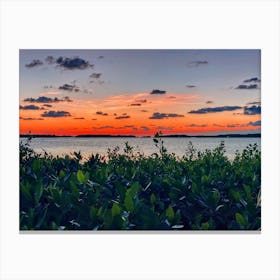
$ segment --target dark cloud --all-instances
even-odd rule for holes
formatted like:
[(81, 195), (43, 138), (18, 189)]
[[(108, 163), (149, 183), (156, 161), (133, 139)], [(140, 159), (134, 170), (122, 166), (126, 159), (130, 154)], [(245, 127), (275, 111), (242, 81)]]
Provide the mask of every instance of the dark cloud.
[(139, 103), (133, 103), (128, 106), (141, 106), (143, 104)]
[(40, 120), (40, 121), (45, 119), (41, 118), (36, 118), (28, 117), (26, 118), (20, 117), (20, 119), (25, 120)]
[(55, 58), (52, 56), (47, 56), (45, 59), (45, 60), (48, 64), (52, 64), (55, 63)]
[(79, 88), (74, 85), (66, 84), (63, 85), (58, 87), (60, 88), (57, 89), (67, 91), (71, 91), (71, 92), (73, 91), (78, 92), (80, 91)]
[(123, 116), (118, 116), (114, 118), (116, 119), (127, 119), (131, 117), (127, 115), (121, 115)]
[(245, 85), (241, 84), (242, 85), (238, 85), (235, 89), (250, 89), (248, 90), (253, 89), (258, 89), (258, 85), (256, 84)]
[(32, 68), (38, 66), (43, 65), (43, 62), (42, 61), (38, 59), (34, 59), (33, 61), (28, 64), (25, 64), (25, 67), (30, 68)]
[(186, 85), (187, 88), (195, 88), (197, 86), (193, 85)]
[(154, 89), (149, 93), (152, 94), (164, 94), (167, 92), (164, 90)]
[(146, 126), (141, 126), (141, 129), (145, 131), (149, 131), (150, 129)]
[(96, 113), (97, 115), (108, 116), (108, 113), (105, 113), (101, 111), (97, 111)]
[(72, 101), (68, 96), (61, 98), (63, 99), (56, 98), (58, 97), (53, 98), (49, 97), (41, 96), (37, 98), (28, 98), (24, 99), (24, 102), (37, 103), (49, 103), (66, 102), (72, 102)]
[(201, 114), (214, 113), (228, 111), (232, 111), (240, 109), (242, 109), (242, 107), (238, 106), (223, 106), (221, 107), (204, 108), (202, 108), (197, 110), (193, 110), (187, 113), (192, 114)]
[(261, 102), (260, 101), (257, 101), (253, 102), (249, 102), (245, 105), (261, 105)]
[(103, 59), (105, 57), (101, 55), (102, 56), (98, 56), (98, 59)]
[(43, 117), (49, 117), (53, 118), (62, 117), (68, 117), (72, 115), (69, 112), (65, 111), (47, 111), (49, 112), (44, 112), (44, 113), (40, 115)]
[(24, 106), (20, 105), (19, 109), (22, 110), (39, 110), (43, 108), (38, 107), (40, 106), (32, 105), (28, 105)]
[(101, 77), (102, 73), (93, 73), (88, 77), (95, 79), (97, 79)]
[(254, 115), (261, 114), (261, 106), (258, 106), (254, 105), (250, 107), (246, 106), (244, 108), (244, 115)]
[(223, 125), (217, 124), (213, 124), (213, 126), (218, 127), (223, 127)]
[(175, 99), (177, 98), (174, 96), (169, 96), (166, 98)]
[(249, 82), (259, 83), (261, 80), (256, 77), (252, 77), (254, 78), (247, 79), (242, 82), (247, 83), (251, 83)]
[(44, 107), (48, 107), (49, 108), (53, 106), (50, 104), (43, 104)]
[(91, 120), (98, 120), (96, 118), (92, 118)]
[(140, 111), (142, 112), (147, 112), (149, 111), (144, 109), (142, 110)]
[(206, 104), (211, 104), (215, 102), (212, 101), (206, 101)]
[(82, 120), (86, 118), (83, 117), (76, 117), (72, 119), (78, 120)]
[(253, 122), (249, 122), (248, 125), (249, 126), (261, 126), (261, 120)]
[(208, 63), (208, 61), (204, 60), (205, 61), (199, 60), (195, 61), (193, 61), (188, 63), (188, 66), (191, 67), (197, 67), (203, 65), (207, 65)]
[(150, 117), (148, 118), (151, 119), (158, 119), (171, 118), (184, 117), (184, 115), (182, 115), (174, 113), (162, 113), (156, 112)]
[(72, 58), (68, 58), (60, 57), (56, 59), (56, 63), (62, 68), (66, 70), (75, 70), (77, 69), (82, 70), (86, 69), (93, 68), (94, 65), (91, 64), (87, 61), (78, 57)]

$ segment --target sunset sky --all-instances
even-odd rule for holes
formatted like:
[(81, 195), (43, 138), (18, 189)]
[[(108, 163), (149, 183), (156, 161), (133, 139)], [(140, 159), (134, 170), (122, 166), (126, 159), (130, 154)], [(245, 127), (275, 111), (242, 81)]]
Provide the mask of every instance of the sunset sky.
[(152, 135), (159, 130), (164, 134), (181, 134), (198, 135), (232, 133), (259, 133), (261, 126), (261, 114), (260, 91), (261, 85), (260, 70), (260, 50), (20, 50), (19, 92), (20, 104), (20, 133), (67, 135), (94, 134), (135, 135)]

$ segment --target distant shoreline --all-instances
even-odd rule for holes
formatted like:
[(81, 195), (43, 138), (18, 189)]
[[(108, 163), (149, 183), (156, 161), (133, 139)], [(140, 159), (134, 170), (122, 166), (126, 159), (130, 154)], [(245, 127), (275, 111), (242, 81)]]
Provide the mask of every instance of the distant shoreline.
[[(41, 135), (33, 134), (35, 135), (29, 134), (23, 134), (19, 136), (22, 138), (57, 138), (61, 137), (86, 138), (137, 138), (153, 138), (153, 136), (145, 136), (125, 135), (79, 135), (75, 136), (67, 135)], [(232, 134), (212, 135), (161, 135), (160, 138), (261, 138), (261, 134), (260, 133), (257, 133), (253, 134)]]

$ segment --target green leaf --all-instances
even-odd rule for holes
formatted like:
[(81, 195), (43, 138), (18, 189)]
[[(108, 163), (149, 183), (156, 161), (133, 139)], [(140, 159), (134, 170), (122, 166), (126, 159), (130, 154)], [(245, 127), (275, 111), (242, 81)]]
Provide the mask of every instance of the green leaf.
[(216, 189), (215, 188), (212, 195), (214, 203), (216, 206), (220, 198), (220, 194), (218, 190)]
[(241, 195), (239, 191), (231, 190), (230, 191), (230, 195), (232, 195), (232, 196), (236, 202), (239, 202), (241, 198)]
[(101, 206), (98, 210), (97, 215), (100, 220), (102, 218), (103, 210)]
[(208, 176), (204, 175), (203, 175), (201, 179), (201, 183), (203, 184), (207, 184), (208, 182)]
[(154, 204), (156, 200), (156, 196), (153, 194), (151, 194), (150, 199), (151, 204)]
[(126, 193), (125, 200), (124, 199), (124, 204), (128, 212), (129, 211), (131, 212), (133, 210), (134, 206), (133, 200), (130, 194), (129, 189)]
[(80, 183), (85, 183), (86, 181), (86, 180), (85, 176), (81, 170), (78, 170), (77, 174), (77, 178)]
[(32, 202), (32, 197), (29, 190), (29, 185), (20, 184), (20, 190), (24, 197), (24, 198), (30, 202)]
[(37, 184), (35, 189), (34, 194), (35, 203), (38, 204), (38, 201), (39, 203), (41, 197), (43, 193), (43, 186), (41, 182)]
[(97, 214), (97, 211), (95, 207), (94, 206), (90, 206), (90, 211), (89, 215), (91, 220), (94, 220)]
[(141, 187), (141, 186), (138, 182), (134, 182), (131, 186), (130, 190), (130, 194), (133, 199), (137, 194)]
[(48, 210), (48, 206), (45, 207), (45, 208), (42, 216), (36, 225), (35, 228), (38, 229), (40, 228), (44, 221)]
[(79, 190), (75, 182), (73, 182), (75, 181), (71, 179), (70, 182), (70, 188), (72, 192), (72, 194), (75, 196), (73, 197), (78, 197), (79, 195)]
[(204, 230), (208, 230), (209, 228), (209, 222), (205, 222), (201, 224), (201, 229)]
[(244, 216), (241, 214), (237, 212), (235, 215), (236, 222), (242, 227), (246, 227), (247, 223), (247, 222)]
[(117, 203), (114, 203), (112, 207), (111, 213), (112, 211), (112, 217), (119, 215), (121, 213), (121, 209)]
[(60, 170), (59, 175), (60, 178), (63, 178), (65, 176), (65, 172), (62, 170)]
[(192, 190), (192, 192), (197, 193), (198, 191), (198, 187), (196, 183), (193, 183), (191, 188)]
[(34, 171), (36, 172), (39, 171), (40, 167), (40, 161), (37, 159), (36, 158), (33, 162), (32, 166)]
[(244, 183), (243, 187), (247, 198), (247, 200), (251, 200), (252, 199), (251, 192), (251, 187), (249, 185), (245, 185)]
[(170, 205), (166, 210), (166, 215), (169, 221), (172, 222), (174, 218), (174, 211), (172, 207)]
[(106, 229), (110, 229), (112, 224), (112, 215), (110, 210), (108, 209), (106, 209), (104, 215), (104, 228)]

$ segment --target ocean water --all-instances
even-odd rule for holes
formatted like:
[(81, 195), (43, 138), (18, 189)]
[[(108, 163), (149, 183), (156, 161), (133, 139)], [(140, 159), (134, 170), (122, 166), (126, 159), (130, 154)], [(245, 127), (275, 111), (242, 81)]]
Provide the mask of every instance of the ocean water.
[[(40, 153), (45, 151), (55, 156), (57, 155), (61, 156), (80, 151), (84, 159), (88, 157), (92, 154), (97, 154), (106, 155), (108, 150), (117, 147), (119, 147), (122, 153), (126, 142), (136, 150), (147, 155), (149, 155), (158, 151), (154, 143), (152, 138), (137, 138), (107, 137), (89, 138), (67, 137), (57, 137), (55, 138), (33, 138), (31, 141), (31, 146), (35, 151)], [(174, 153), (181, 158), (187, 151), (189, 142), (192, 142), (194, 148), (200, 151), (205, 151), (205, 149), (215, 149), (223, 140), (225, 144), (226, 154), (232, 160), (237, 150), (241, 152), (244, 149), (250, 144), (257, 143), (260, 151), (261, 147), (261, 138), (247, 138), (243, 137), (237, 138), (199, 138), (194, 137), (190, 138), (162, 138), (164, 142), (164, 145), (169, 153)], [(25, 142), (27, 138), (20, 138), (20, 141)]]

